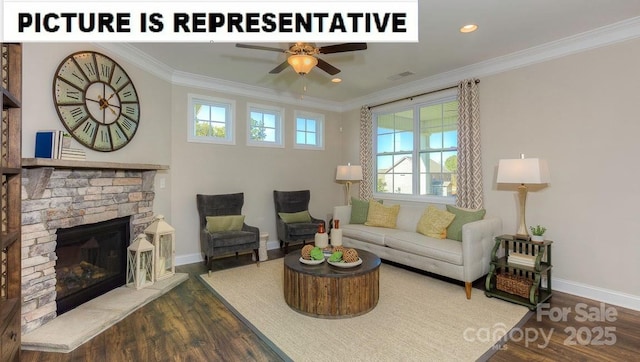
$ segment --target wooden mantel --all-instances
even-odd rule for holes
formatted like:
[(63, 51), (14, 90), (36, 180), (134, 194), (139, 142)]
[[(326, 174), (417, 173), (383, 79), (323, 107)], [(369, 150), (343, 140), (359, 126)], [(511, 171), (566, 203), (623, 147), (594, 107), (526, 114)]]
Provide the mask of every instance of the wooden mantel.
[(22, 158), (22, 168), (33, 168), (48, 167), (64, 169), (105, 169), (128, 170), (168, 170), (170, 166), (166, 165), (153, 164), (131, 163), (110, 162), (92, 161), (64, 160), (58, 159), (36, 158)]

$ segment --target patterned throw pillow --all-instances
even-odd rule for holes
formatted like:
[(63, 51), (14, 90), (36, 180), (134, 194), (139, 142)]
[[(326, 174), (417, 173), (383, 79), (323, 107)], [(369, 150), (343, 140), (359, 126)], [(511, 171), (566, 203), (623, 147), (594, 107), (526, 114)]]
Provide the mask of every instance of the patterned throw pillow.
[(447, 231), (447, 238), (453, 240), (462, 241), (462, 228), (464, 224), (475, 221), (481, 220), (485, 217), (486, 210), (484, 209), (473, 210), (460, 208), (450, 205), (446, 205), (447, 211), (452, 213), (456, 215), (454, 221), (448, 226)]
[(417, 232), (427, 236), (441, 239), (445, 239), (447, 236), (447, 228), (455, 218), (455, 214), (439, 209), (432, 205), (427, 207), (417, 225)]
[(237, 231), (242, 230), (243, 225), (245, 217), (244, 215), (229, 215), (225, 216), (207, 216), (206, 218), (207, 222), (206, 227), (208, 231), (212, 233), (216, 232), (231, 231)]
[(371, 226), (376, 226), (390, 228), (396, 228), (396, 223), (398, 214), (400, 209), (400, 205), (385, 206), (378, 202), (370, 199), (369, 204), (369, 208), (367, 220), (364, 225)]

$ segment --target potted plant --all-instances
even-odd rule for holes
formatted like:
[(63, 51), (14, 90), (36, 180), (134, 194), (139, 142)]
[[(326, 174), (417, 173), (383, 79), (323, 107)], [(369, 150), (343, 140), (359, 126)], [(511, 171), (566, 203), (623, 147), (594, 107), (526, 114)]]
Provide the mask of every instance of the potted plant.
[(532, 235), (531, 240), (541, 242), (539, 241), (544, 241), (544, 237), (543, 236), (547, 229), (543, 226), (539, 225), (534, 226), (530, 226), (530, 228)]

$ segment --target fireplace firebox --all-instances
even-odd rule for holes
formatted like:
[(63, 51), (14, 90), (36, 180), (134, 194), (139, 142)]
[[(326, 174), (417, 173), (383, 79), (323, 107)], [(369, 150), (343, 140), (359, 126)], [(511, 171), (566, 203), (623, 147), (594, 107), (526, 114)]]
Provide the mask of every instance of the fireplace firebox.
[(56, 248), (57, 260), (55, 269), (56, 275), (56, 294), (57, 314), (60, 315), (96, 297), (125, 284), (126, 274), (126, 250), (130, 240), (130, 217), (122, 217), (102, 222), (83, 225), (57, 230), (57, 244)]

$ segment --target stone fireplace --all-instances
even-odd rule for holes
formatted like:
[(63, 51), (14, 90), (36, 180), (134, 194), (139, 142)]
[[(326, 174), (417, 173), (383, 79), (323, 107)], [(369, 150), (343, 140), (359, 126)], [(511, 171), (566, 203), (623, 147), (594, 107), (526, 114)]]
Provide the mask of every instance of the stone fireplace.
[[(127, 245), (153, 221), (154, 178), (157, 170), (168, 168), (160, 165), (121, 164), (113, 163), (32, 159), (23, 159), (22, 191), (22, 334), (33, 330), (53, 319), (59, 314), (56, 299), (57, 272), (61, 275), (56, 268), (58, 259), (57, 248), (58, 231), (70, 230), (83, 225), (92, 225), (124, 218), (128, 225)], [(91, 260), (85, 260), (83, 266), (90, 269), (89, 263), (98, 259), (90, 254), (94, 251), (80, 248), (74, 252), (86, 253)], [(112, 266), (104, 259), (98, 267), (106, 270)], [(83, 243), (85, 249), (90, 249), (95, 244), (88, 240)], [(93, 270), (84, 273), (105, 272)]]

